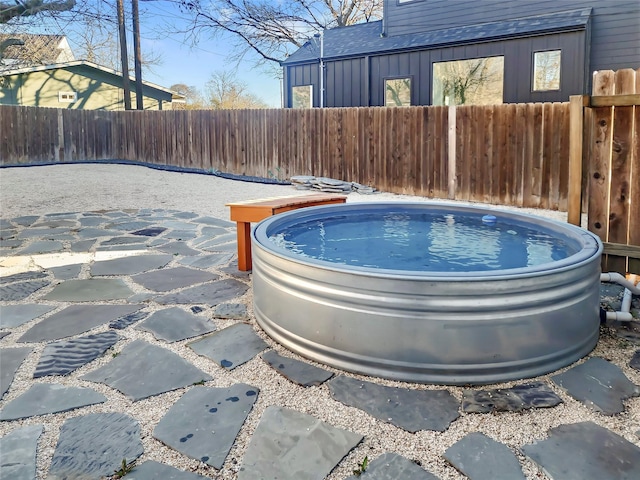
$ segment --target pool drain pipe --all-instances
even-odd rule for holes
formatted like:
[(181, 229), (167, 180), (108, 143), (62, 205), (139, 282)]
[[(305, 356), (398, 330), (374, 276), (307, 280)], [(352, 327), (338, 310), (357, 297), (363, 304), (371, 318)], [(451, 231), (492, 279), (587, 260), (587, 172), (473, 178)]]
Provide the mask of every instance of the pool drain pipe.
[(609, 311), (605, 312), (606, 320), (621, 321), (632, 321), (634, 319), (630, 312), (632, 298), (633, 294), (640, 295), (640, 288), (620, 274), (615, 272), (611, 272), (607, 273), (602, 273), (600, 278), (601, 282), (617, 283), (625, 288), (623, 295), (620, 311), (614, 312)]

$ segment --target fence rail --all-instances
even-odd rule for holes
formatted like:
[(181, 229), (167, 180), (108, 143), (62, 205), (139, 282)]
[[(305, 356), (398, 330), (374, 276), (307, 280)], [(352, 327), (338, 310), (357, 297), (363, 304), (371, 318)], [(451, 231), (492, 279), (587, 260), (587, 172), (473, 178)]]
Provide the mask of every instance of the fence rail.
[(376, 108), (352, 108), (221, 111), (134, 111), (120, 112), (0, 106), (0, 163), (5, 165), (116, 159), (256, 176), (287, 178), (296, 175), (324, 176), (371, 185), (385, 191), (501, 204), (567, 210), (569, 103), (556, 104), (516, 104), (491, 106)]

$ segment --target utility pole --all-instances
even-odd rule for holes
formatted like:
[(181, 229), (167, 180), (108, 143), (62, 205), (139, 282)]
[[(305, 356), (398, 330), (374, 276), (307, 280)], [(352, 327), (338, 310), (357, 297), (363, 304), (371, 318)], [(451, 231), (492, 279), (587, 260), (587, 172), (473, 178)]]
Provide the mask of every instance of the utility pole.
[(133, 31), (134, 53), (134, 60), (135, 64), (134, 68), (135, 72), (136, 94), (136, 108), (139, 110), (143, 110), (143, 90), (142, 86), (141, 59), (140, 39), (139, 18), (138, 0), (132, 0)]
[(118, 31), (119, 35), (123, 83), (124, 97), (124, 106), (125, 110), (131, 110), (131, 104), (130, 91), (128, 67), (128, 58), (126, 40), (126, 33), (124, 19), (124, 9), (123, 0), (117, 0)]

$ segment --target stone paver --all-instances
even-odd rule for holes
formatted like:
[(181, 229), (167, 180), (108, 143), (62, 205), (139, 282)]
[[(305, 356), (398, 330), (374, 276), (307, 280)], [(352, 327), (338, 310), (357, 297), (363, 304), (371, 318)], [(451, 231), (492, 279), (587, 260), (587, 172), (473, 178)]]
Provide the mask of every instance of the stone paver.
[(130, 296), (134, 293), (125, 283), (122, 279), (78, 279), (76, 280), (68, 280), (58, 285), (49, 293), (44, 298), (48, 300), (67, 302), (91, 302), (124, 299)]
[(363, 439), (361, 435), (334, 427), (312, 416), (279, 406), (269, 406), (264, 412), (252, 437), (238, 474), (238, 480), (254, 480), (258, 478), (286, 480), (321, 480)]
[(231, 370), (252, 359), (259, 353), (269, 346), (256, 334), (251, 326), (245, 323), (237, 323), (220, 331), (189, 344), (190, 347), (197, 353), (213, 360), (221, 366), (228, 370)]
[(490, 438), (479, 432), (472, 432), (446, 450), (443, 457), (458, 470), (472, 480), (524, 480), (525, 478), (517, 458), (513, 452), (505, 445)]
[(206, 304), (212, 306), (225, 302), (244, 295), (249, 287), (244, 283), (234, 279), (224, 279), (185, 289), (178, 292), (156, 297), (156, 302), (163, 304)]
[(28, 281), (11, 283), (0, 286), (0, 298), (4, 301), (20, 301), (25, 299), (34, 293), (48, 285), (49, 285), (49, 281), (45, 280), (34, 280), (32, 281)]
[(0, 478), (10, 480), (32, 480), (36, 478), (36, 457), (38, 440), (43, 430), (43, 425), (39, 424), (19, 428), (6, 435), (0, 439)]
[(581, 364), (551, 378), (556, 384), (565, 390), (574, 398), (604, 414), (611, 415), (624, 411), (623, 399), (640, 396), (640, 387), (630, 382), (619, 367), (599, 357), (593, 357)]
[(214, 308), (213, 313), (214, 317), (224, 319), (248, 320), (248, 315), (246, 305), (237, 303), (224, 303), (218, 305)]
[(436, 476), (427, 471), (412, 461), (400, 455), (393, 453), (386, 453), (369, 462), (364, 472), (358, 472), (345, 480), (438, 480)]
[[(122, 316), (115, 320), (109, 323), (109, 328), (118, 329), (123, 329), (145, 318), (149, 315), (149, 312), (139, 310), (132, 313)], [(133, 301), (133, 297), (128, 300)], [(144, 301), (142, 299), (134, 301)]]
[(177, 401), (160, 421), (154, 431), (154, 437), (188, 456), (199, 460), (218, 469), (221, 468), (244, 422), (257, 398), (259, 389), (245, 384), (236, 384), (228, 388), (217, 388), (195, 387), (190, 390)]
[(145, 320), (135, 327), (137, 329), (151, 332), (157, 339), (164, 340), (168, 342), (174, 342), (201, 335), (215, 331), (215, 325), (211, 322), (201, 317), (189, 313), (178, 307), (173, 307), (154, 312)]
[(636, 370), (640, 370), (640, 350), (636, 350), (629, 363), (630, 367)]
[(18, 305), (12, 305), (0, 306), (0, 328), (17, 327), (49, 312), (56, 308), (56, 306), (40, 304), (20, 304)]
[(131, 277), (135, 282), (150, 290), (158, 292), (165, 292), (180, 288), (188, 287), (198, 283), (202, 283), (214, 280), (219, 276), (199, 270), (183, 267), (176, 268), (167, 268), (152, 272), (144, 273)]
[(74, 371), (99, 357), (108, 349), (118, 342), (121, 338), (118, 334), (112, 331), (100, 333), (63, 341), (55, 342), (47, 345), (44, 349), (35, 370), (33, 377), (37, 378), (50, 375), (66, 375)]
[(169, 350), (152, 345), (142, 340), (135, 340), (124, 347), (120, 354), (104, 366), (83, 376), (82, 379), (106, 384), (118, 390), (131, 399), (135, 401), (187, 386), (198, 382), (210, 380), (211, 377)]
[(521, 449), (528, 457), (543, 468), (553, 479), (574, 480), (601, 480), (605, 479), (628, 480), (637, 480), (640, 476), (640, 448), (616, 434), (591, 422), (583, 422), (574, 424), (562, 425), (549, 430), (548, 439), (529, 445), (525, 445)]
[(381, 420), (392, 424), (413, 433), (422, 430), (444, 431), (459, 415), (458, 410), (461, 404), (446, 390), (418, 390), (406, 388), (389, 387), (369, 382), (362, 381), (342, 375), (338, 375), (329, 381), (328, 384), (332, 397), (344, 404), (358, 408)]
[(105, 396), (89, 388), (71, 387), (65, 387), (59, 384), (37, 383), (30, 388), (24, 393), (5, 405), (0, 412), (0, 420), (4, 421), (20, 419), (44, 414), (64, 412), (78, 408), (107, 401)]
[(191, 266), (197, 268), (210, 268), (227, 264), (235, 255), (228, 253), (217, 253), (215, 254), (192, 256), (186, 256), (178, 260), (178, 263), (187, 266)]
[(562, 399), (552, 391), (549, 385), (543, 382), (535, 382), (502, 389), (474, 390), (463, 390), (462, 408), (464, 412), (471, 413), (485, 413), (503, 411), (520, 411), (535, 408), (547, 408), (555, 406), (562, 403)]
[(0, 400), (8, 390), (14, 378), (16, 372), (29, 353), (33, 350), (31, 347), (24, 347), (20, 348), (4, 348), (0, 349)]
[(173, 259), (173, 255), (163, 254), (157, 255), (140, 255), (102, 261), (96, 262), (92, 265), (90, 271), (92, 276), (130, 275), (144, 272), (153, 269), (164, 267)]
[(98, 326), (114, 320), (122, 316), (130, 314), (140, 309), (142, 305), (72, 305), (50, 316), (33, 326), (18, 339), (19, 342), (37, 342), (60, 339), (86, 332)]
[(314, 386), (318, 386), (333, 377), (334, 373), (295, 359), (281, 356), (275, 350), (271, 350), (262, 354), (262, 359), (279, 373), (291, 381), (297, 384), (305, 387)]
[(78, 479), (89, 480), (98, 480), (103, 477), (112, 475), (115, 471), (121, 467), (123, 458), (128, 463), (138, 458), (143, 452), (143, 446), (140, 437), (140, 428), (138, 422), (123, 413), (98, 413), (68, 419), (61, 427), (59, 439), (55, 450), (49, 472), (48, 480)]

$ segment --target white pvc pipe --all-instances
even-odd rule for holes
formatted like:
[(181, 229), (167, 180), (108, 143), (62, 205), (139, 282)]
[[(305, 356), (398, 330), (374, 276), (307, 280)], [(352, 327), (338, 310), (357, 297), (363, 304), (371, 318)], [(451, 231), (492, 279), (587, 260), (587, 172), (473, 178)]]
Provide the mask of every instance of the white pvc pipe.
[(602, 273), (600, 278), (601, 282), (607, 282), (616, 283), (630, 290), (634, 295), (640, 295), (640, 288), (635, 285), (620, 274), (615, 272), (610, 272), (608, 273)]
[(615, 312), (607, 311), (606, 314), (606, 320), (621, 321), (630, 321), (635, 320), (630, 312)]

